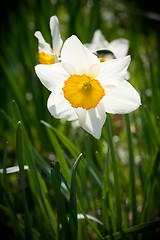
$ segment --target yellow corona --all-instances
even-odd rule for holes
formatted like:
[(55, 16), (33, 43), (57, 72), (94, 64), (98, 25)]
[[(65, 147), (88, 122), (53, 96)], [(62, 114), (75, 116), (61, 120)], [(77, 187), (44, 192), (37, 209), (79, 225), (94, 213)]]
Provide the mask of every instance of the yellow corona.
[(76, 108), (81, 107), (84, 109), (88, 110), (96, 107), (105, 94), (105, 92), (99, 81), (90, 76), (84, 75), (86, 74), (80, 75), (73, 74), (75, 75), (70, 75), (70, 77), (64, 82), (64, 86), (62, 89), (64, 93), (64, 97), (68, 100), (73, 108)]
[(40, 52), (38, 52), (39, 56), (39, 60), (40, 64), (45, 64), (50, 65), (55, 63), (55, 55), (49, 55), (43, 52), (38, 51)]

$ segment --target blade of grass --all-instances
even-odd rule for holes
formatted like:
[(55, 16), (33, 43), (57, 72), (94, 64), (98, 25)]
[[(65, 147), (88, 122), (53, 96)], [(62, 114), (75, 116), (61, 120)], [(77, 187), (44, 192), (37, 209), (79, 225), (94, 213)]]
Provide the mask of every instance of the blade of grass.
[(11, 118), (4, 110), (0, 110), (0, 112), (1, 112), (8, 123), (13, 129), (14, 130), (16, 130), (16, 128), (15, 124), (14, 124), (12, 119)]
[(117, 230), (121, 230), (122, 228), (122, 224), (121, 207), (121, 201), (120, 188), (118, 176), (118, 172), (117, 168), (116, 157), (113, 143), (112, 136), (111, 126), (110, 121), (110, 117), (108, 113), (107, 118), (106, 124), (107, 136), (108, 142), (111, 155), (112, 164), (114, 180), (114, 190), (115, 194), (116, 208), (116, 220)]
[(147, 187), (147, 191), (144, 197), (143, 206), (141, 213), (141, 221), (143, 221), (147, 219), (148, 210), (153, 193), (154, 187), (154, 183), (156, 182), (159, 177), (158, 173), (159, 169), (159, 164), (160, 166), (159, 162), (160, 156), (160, 150), (157, 150), (157, 153), (156, 151), (155, 156), (153, 160), (152, 161), (152, 165), (150, 166), (150, 170), (148, 172), (149, 177), (148, 180)]
[(56, 203), (57, 215), (58, 221), (57, 228), (59, 236), (59, 239), (62, 234), (63, 234), (63, 237), (66, 238), (68, 237), (68, 227), (67, 212), (65, 204), (65, 200), (63, 194), (62, 196), (61, 187), (61, 179), (60, 166), (58, 162), (56, 162), (54, 166), (55, 167), (51, 169), (52, 183)]
[(6, 77), (6, 81), (7, 80), (10, 87), (12, 89), (14, 94), (19, 101), (22, 105), (23, 106), (25, 106), (24, 96), (21, 94), (21, 90), (19, 86), (19, 84), (17, 84), (16, 79), (13, 75), (10, 69), (9, 68), (9, 67), (5, 61), (1, 56), (0, 58), (0, 63), (3, 71)]
[(18, 106), (15, 100), (12, 100), (12, 106), (13, 120), (13, 121), (16, 125), (18, 121), (22, 121), (22, 119), (20, 111)]
[(32, 224), (30, 215), (27, 202), (25, 190), (25, 179), (24, 162), (24, 141), (22, 133), (22, 126), (20, 121), (19, 120), (17, 127), (16, 141), (17, 157), (18, 162), (20, 170), (20, 179), (22, 194), (23, 204), (24, 208), (25, 232), (25, 236), (30, 239), (33, 239)]
[(65, 176), (65, 177), (68, 183), (69, 181), (70, 183), (70, 171), (68, 166), (66, 160), (62, 151), (62, 149), (57, 139), (54, 134), (51, 130), (50, 128), (46, 128), (49, 138), (54, 149), (56, 153), (56, 156), (59, 162), (60, 162), (60, 166), (64, 176)]
[(70, 193), (69, 210), (69, 222), (71, 233), (72, 239), (75, 240), (77, 239), (78, 226), (77, 219), (77, 210), (76, 193), (76, 170), (82, 155), (81, 153), (78, 158), (76, 160), (73, 166), (72, 171), (71, 184)]
[(110, 234), (116, 229), (115, 220), (115, 214), (112, 199), (111, 201), (111, 196), (110, 194), (111, 190), (109, 184), (109, 152), (108, 150), (106, 157), (104, 172), (103, 188), (102, 193), (102, 214), (103, 218), (104, 226), (106, 229)]
[(92, 167), (92, 166), (89, 165), (85, 159), (82, 160), (82, 161), (91, 175), (101, 190), (102, 188), (102, 183), (100, 179)]
[(87, 215), (83, 209), (82, 208), (79, 200), (78, 199), (77, 197), (77, 206), (80, 211), (83, 215), (86, 221), (92, 228), (97, 234), (100, 238), (101, 239), (103, 239), (102, 235), (100, 231), (98, 229), (87, 216)]
[(103, 238), (106, 239), (112, 239), (112, 235), (115, 239), (124, 239), (124, 237), (126, 237), (136, 235), (140, 233), (145, 232), (150, 229), (160, 227), (160, 220), (158, 220), (154, 221), (148, 222), (133, 226), (129, 228), (123, 230), (119, 232), (116, 232), (111, 235), (109, 235)]
[(6, 200), (7, 205), (10, 219), (13, 227), (13, 230), (17, 239), (24, 239), (24, 238), (20, 224), (17, 218), (17, 216), (15, 206), (13, 202), (12, 196), (11, 195), (11, 191), (9, 187), (7, 176), (6, 169), (7, 157), (7, 153), (8, 143), (6, 143), (5, 152), (4, 150), (3, 165), (3, 179), (4, 189)]
[(57, 136), (70, 152), (74, 158), (78, 158), (76, 157), (79, 156), (80, 153), (75, 146), (65, 135), (55, 128), (46, 122), (42, 120), (41, 119), (41, 123), (45, 125), (46, 127), (51, 128), (51, 130), (55, 132)]
[[(81, 206), (80, 200), (79, 199), (77, 195), (77, 206), (79, 210), (83, 215), (86, 221), (92, 228), (97, 234), (101, 239), (102, 237), (102, 236), (99, 230), (98, 229), (87, 216), (87, 215)], [(70, 192), (70, 187), (62, 174), (61, 173), (62, 180), (65, 185)]]
[(132, 137), (130, 127), (130, 119), (128, 114), (125, 114), (124, 116), (126, 129), (127, 137), (128, 146), (129, 154), (129, 165), (130, 181), (131, 197), (132, 213), (133, 215), (132, 224), (135, 225), (137, 224), (137, 210), (136, 195), (135, 176), (135, 172), (134, 155), (133, 150)]
[(53, 222), (50, 215), (49, 210), (46, 203), (47, 201), (44, 193), (42, 188), (41, 187), (40, 181), (38, 175), (36, 166), (35, 161), (31, 147), (27, 136), (25, 135), (24, 134), (24, 139), (25, 153), (28, 165), (29, 165), (30, 173), (30, 185), (31, 183), (33, 193), (36, 192), (36, 194), (39, 198), (41, 202), (41, 206), (43, 206), (45, 213), (47, 216), (47, 220), (49, 221), (52, 231), (52, 236), (55, 236), (56, 231), (55, 230), (53, 223)]
[[(50, 234), (51, 234), (52, 237), (55, 236), (56, 230), (55, 232), (54, 223), (54, 219), (52, 219), (47, 205), (48, 203), (45, 195), (41, 187), (40, 181), (38, 175), (34, 157), (30, 142), (27, 135), (25, 128), (24, 127), (22, 128), (24, 139), (24, 154), (26, 158), (27, 163), (29, 167), (29, 177), (30, 185), (32, 189), (33, 195), (37, 195), (38, 199), (38, 203), (40, 200), (41, 204), (40, 207), (43, 206), (45, 213), (45, 217), (47, 216), (46, 220), (49, 221), (51, 229), (52, 229)], [(21, 114), (18, 106), (15, 101), (13, 101), (12, 108), (14, 119), (14, 123), (15, 125), (20, 118), (21, 120)]]
[(33, 146), (31, 146), (32, 151), (35, 158), (36, 162), (42, 171), (44, 172), (48, 179), (51, 179), (51, 175), (50, 174), (51, 168), (47, 162), (43, 159)]

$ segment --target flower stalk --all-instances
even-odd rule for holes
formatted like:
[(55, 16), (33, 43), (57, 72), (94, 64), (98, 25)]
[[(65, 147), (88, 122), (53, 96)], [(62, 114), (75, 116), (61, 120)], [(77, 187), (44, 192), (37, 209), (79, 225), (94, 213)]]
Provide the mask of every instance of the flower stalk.
[(109, 147), (111, 156), (113, 172), (114, 182), (114, 189), (116, 205), (116, 219), (117, 231), (120, 231), (122, 228), (122, 223), (121, 206), (120, 187), (119, 183), (118, 172), (116, 158), (113, 142), (111, 126), (110, 121), (110, 117), (108, 113), (107, 115), (106, 126), (108, 142)]
[(130, 119), (128, 114), (125, 114), (124, 116), (126, 129), (128, 145), (129, 155), (129, 170), (130, 176), (131, 192), (131, 202), (133, 218), (132, 221), (132, 225), (136, 225), (137, 223), (137, 212), (136, 207), (137, 209), (136, 198), (136, 193), (135, 178), (135, 174), (134, 157), (133, 148), (131, 132), (130, 127)]

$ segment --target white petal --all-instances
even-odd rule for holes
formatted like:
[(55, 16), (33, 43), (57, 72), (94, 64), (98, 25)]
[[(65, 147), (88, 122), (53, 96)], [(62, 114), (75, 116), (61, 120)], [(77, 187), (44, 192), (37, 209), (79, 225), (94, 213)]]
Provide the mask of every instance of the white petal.
[(72, 67), (74, 66), (70, 64), (65, 62), (65, 63), (62, 62), (63, 67), (68, 74), (72, 75), (77, 74), (77, 73), (74, 67)]
[(108, 42), (103, 35), (101, 31), (102, 30), (97, 29), (94, 33), (93, 39), (92, 42), (96, 47), (96, 50), (101, 49), (106, 49), (108, 46)]
[(103, 126), (106, 119), (106, 116), (104, 107), (102, 103), (98, 103), (100, 104), (95, 108), (89, 109), (91, 110), (86, 110), (82, 108), (75, 109), (78, 116), (78, 120), (81, 127), (83, 128), (92, 135), (96, 138), (99, 139), (101, 135), (101, 130)]
[(42, 83), (48, 90), (56, 92), (56, 91), (59, 92), (62, 88), (65, 80), (67, 80), (69, 76), (67, 72), (64, 69), (62, 65), (62, 63), (55, 63), (57, 64), (48, 65), (42, 64), (38, 64), (40, 65), (35, 66), (35, 70), (37, 75)]
[(95, 64), (91, 65), (91, 66), (89, 70), (89, 75), (92, 75), (90, 76), (95, 77), (99, 72), (101, 68), (101, 64), (99, 63), (100, 64)]
[(128, 81), (124, 80), (116, 87), (111, 89), (106, 89), (106, 94), (101, 101), (103, 102), (105, 109), (106, 112), (116, 114), (123, 114), (131, 112), (137, 109), (141, 104), (141, 102), (140, 97), (138, 93), (132, 86)]
[[(10, 167), (6, 168), (6, 173), (8, 174), (15, 173), (20, 171), (19, 166), (12, 166), (14, 167)], [(28, 170), (29, 169), (28, 165), (24, 165), (24, 170)], [(0, 173), (3, 173), (3, 169), (0, 169)]]
[(96, 79), (98, 79), (102, 85), (107, 86), (116, 86), (126, 77), (127, 73), (127, 69), (130, 62), (130, 56), (127, 56), (122, 58), (116, 59), (115, 59), (102, 63), (101, 64), (101, 68), (97, 76), (96, 75)]
[(61, 55), (60, 54), (60, 52), (63, 42), (61, 38), (59, 27), (59, 22), (57, 17), (56, 16), (52, 16), (50, 19), (50, 27), (52, 38), (52, 42), (53, 52), (56, 53), (57, 56)]
[(113, 41), (109, 43), (108, 48), (108, 50), (112, 51), (114, 54), (116, 58), (122, 57), (127, 55), (129, 47), (129, 41), (126, 39), (125, 39), (121, 38), (123, 39), (119, 39), (113, 40)]
[(76, 114), (74, 109), (70, 104), (64, 97), (62, 93), (63, 92), (59, 93), (61, 94), (51, 93), (48, 99), (47, 106), (49, 110), (49, 111), (55, 118), (62, 119), (70, 121), (77, 120), (78, 118)]
[(96, 52), (97, 48), (95, 44), (91, 43), (86, 43), (83, 45), (92, 51), (92, 52)]
[(52, 48), (51, 50), (50, 44), (47, 43), (44, 39), (40, 31), (36, 31), (34, 35), (38, 40), (39, 43), (38, 48), (40, 52), (45, 52), (46, 54), (53, 55)]
[(99, 59), (88, 49), (83, 45), (77, 37), (73, 35), (74, 36), (72, 36), (66, 40), (64, 44), (61, 52), (61, 56), (62, 62), (71, 64), (75, 69), (78, 75), (79, 74), (89, 74), (89, 69), (91, 65), (100, 63)]

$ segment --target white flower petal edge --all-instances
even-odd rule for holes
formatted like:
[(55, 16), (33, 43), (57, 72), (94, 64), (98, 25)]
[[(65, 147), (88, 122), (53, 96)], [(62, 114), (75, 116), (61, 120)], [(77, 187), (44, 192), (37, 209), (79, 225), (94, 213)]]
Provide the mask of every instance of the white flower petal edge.
[(34, 35), (38, 40), (38, 44), (39, 42), (38, 47), (38, 48), (40, 52), (44, 52), (49, 55), (53, 55), (52, 48), (51, 50), (50, 44), (47, 43), (44, 39), (40, 31), (36, 31)]
[(49, 90), (53, 92), (57, 93), (61, 91), (65, 80), (69, 77), (69, 75), (64, 69), (62, 65), (62, 63), (55, 63), (57, 64), (50, 65), (40, 64), (35, 66), (35, 70), (37, 75), (44, 86)]
[(93, 38), (91, 43), (88, 43), (84, 45), (92, 51), (95, 52), (98, 50), (107, 49), (105, 50), (110, 50), (114, 54), (116, 58), (123, 57), (127, 55), (129, 47), (129, 41), (126, 39), (122, 38), (116, 39), (112, 41), (109, 43), (105, 38), (101, 31), (102, 30), (97, 29), (94, 33)]
[(74, 69), (73, 65), (70, 64), (65, 62), (65, 63), (62, 62), (63, 67), (66, 72), (70, 75), (73, 75), (77, 73), (75, 67)]
[(129, 46), (129, 41), (126, 39), (120, 38), (122, 39), (117, 39), (110, 42), (108, 46), (108, 50), (112, 51), (114, 54), (116, 58), (118, 58), (126, 56), (128, 52)]
[(50, 27), (52, 39), (52, 45), (53, 51), (58, 57), (60, 54), (60, 52), (63, 42), (61, 38), (59, 27), (59, 22), (57, 17), (56, 16), (52, 16), (50, 19)]
[(62, 119), (70, 121), (77, 120), (78, 118), (75, 112), (74, 108), (72, 108), (70, 104), (64, 97), (62, 91), (60, 94), (52, 93), (50, 95), (48, 99), (47, 106), (49, 110), (49, 111), (55, 118)]
[(106, 115), (105, 110), (103, 104), (99, 103), (96, 108), (93, 108), (89, 110), (84, 110), (86, 109), (80, 108), (76, 109), (76, 111), (78, 118), (79, 123), (81, 127), (92, 135), (97, 139), (99, 139), (101, 135), (101, 131), (106, 119)]
[(130, 56), (128, 56), (121, 58), (112, 60), (102, 63), (101, 62), (101, 67), (99, 72), (96, 77), (96, 79), (97, 79), (101, 82), (102, 86), (108, 86), (108, 85), (113, 87), (118, 85), (124, 79), (127, 74), (127, 69), (129, 65), (131, 59)]
[(63, 46), (61, 53), (61, 58), (62, 62), (71, 64), (75, 69), (77, 74), (85, 74), (89, 75), (90, 74), (89, 70), (91, 65), (100, 63), (99, 59), (88, 49), (83, 45), (77, 37), (73, 35), (66, 40)]
[(105, 91), (106, 93), (102, 100), (106, 112), (114, 114), (123, 114), (131, 112), (135, 110), (141, 105), (141, 101), (140, 97), (138, 93), (132, 86), (128, 81), (124, 80), (118, 86), (114, 88), (105, 88)]
[(109, 43), (108, 42), (105, 38), (100, 29), (97, 29), (94, 33), (93, 37), (92, 42), (96, 47), (97, 49), (95, 50), (107, 48)]

